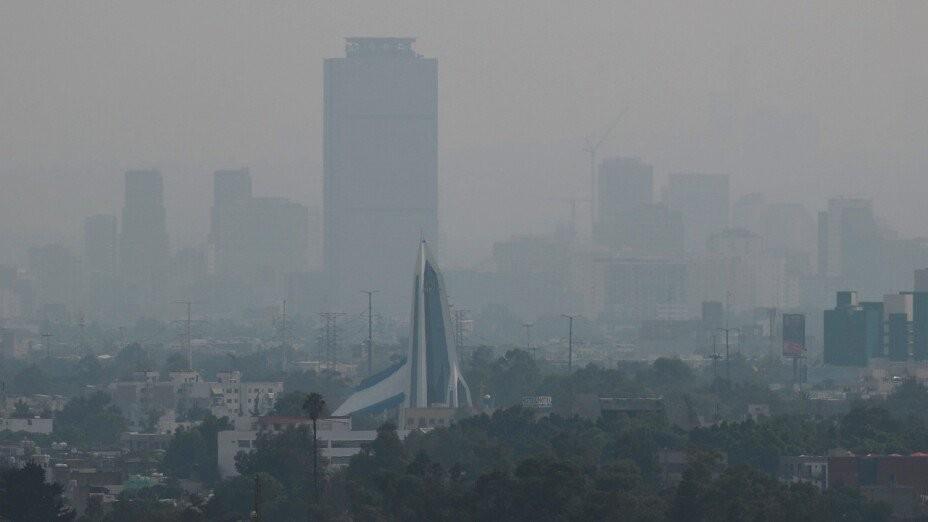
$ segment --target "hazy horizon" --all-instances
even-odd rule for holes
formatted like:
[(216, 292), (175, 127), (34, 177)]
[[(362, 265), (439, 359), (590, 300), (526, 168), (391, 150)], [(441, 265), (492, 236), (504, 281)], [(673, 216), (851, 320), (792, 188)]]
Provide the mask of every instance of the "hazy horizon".
[(584, 138), (601, 130), (627, 106), (627, 115), (601, 149), (600, 158), (616, 154), (638, 156), (655, 166), (658, 189), (669, 172), (700, 171), (732, 174), (732, 199), (757, 190), (778, 201), (800, 201), (815, 212), (833, 195), (874, 196), (876, 212), (907, 237), (924, 235), (918, 223), (928, 217), (920, 196), (926, 187), (928, 99), (924, 95), (928, 63), (917, 54), (928, 45), (928, 4), (912, 2), (870, 4), (778, 2), (744, 4), (735, 2), (590, 3), (582, 7), (554, 2), (474, 2), (436, 5), (430, 2), (251, 3), (247, 2), (141, 3), (9, 1), (0, 6), (0, 91), (5, 97), (0, 109), (0, 244), (19, 247), (54, 239), (75, 241), (83, 217), (100, 212), (119, 214), (126, 169), (155, 167), (163, 173), (172, 247), (204, 243), (208, 228), (213, 170), (249, 166), (256, 194), (286, 196), (321, 210), (323, 58), (343, 56), (344, 36), (417, 36), (416, 51), (439, 61), (439, 139), (440, 219), (446, 267), (472, 266), (488, 258), (490, 244), (513, 234), (547, 232), (570, 215), (566, 197), (587, 198), (588, 174)]

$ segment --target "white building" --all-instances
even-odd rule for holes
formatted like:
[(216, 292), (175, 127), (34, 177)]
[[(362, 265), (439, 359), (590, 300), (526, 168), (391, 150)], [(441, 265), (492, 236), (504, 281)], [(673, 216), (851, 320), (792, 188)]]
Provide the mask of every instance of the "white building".
[(211, 403), (210, 411), (215, 417), (229, 417), (237, 428), (249, 419), (268, 414), (272, 409), (283, 389), (283, 382), (242, 382), (240, 371), (217, 373), (217, 382), (210, 383)]
[[(304, 426), (311, 427), (312, 422), (309, 418), (297, 417), (266, 416), (258, 418), (254, 428), (218, 432), (218, 469), (222, 478), (227, 478), (238, 474), (235, 465), (235, 458), (239, 453), (251, 451), (256, 448), (256, 441), (261, 434), (275, 434), (288, 429)], [(362, 448), (371, 443), (377, 436), (376, 430), (352, 431), (350, 417), (320, 419), (317, 423), (317, 437), (320, 444), (320, 456), (328, 461), (330, 466), (345, 466), (352, 456), (360, 452)], [(403, 439), (408, 431), (400, 430), (397, 434)]]
[(0, 431), (6, 431), (39, 434), (51, 434), (53, 430), (53, 419), (49, 418), (39, 418), (4, 418), (0, 419)]

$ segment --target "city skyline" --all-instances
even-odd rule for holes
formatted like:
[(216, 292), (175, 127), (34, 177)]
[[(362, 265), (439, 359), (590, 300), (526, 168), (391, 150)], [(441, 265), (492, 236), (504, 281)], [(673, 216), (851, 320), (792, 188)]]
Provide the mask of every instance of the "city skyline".
[[(655, 167), (656, 182), (680, 170), (731, 174), (733, 196), (758, 191), (785, 203), (794, 187), (810, 210), (832, 195), (872, 195), (882, 218), (908, 236), (918, 235), (921, 206), (906, 184), (917, 183), (925, 165), (920, 124), (928, 115), (916, 88), (928, 72), (911, 54), (924, 45), (916, 24), (926, 7), (911, 3), (884, 9), (874, 6), (804, 6), (805, 25), (790, 27), (795, 5), (766, 3), (765, 8), (671, 5), (634, 8), (610, 3), (579, 11), (542, 3), (508, 31), (502, 23), (521, 10), (514, 4), (486, 25), (489, 7), (477, 5), (462, 19), (455, 9), (408, 2), (393, 10), (347, 2), (336, 6), (222, 9), (208, 2), (188, 10), (191, 23), (176, 27), (171, 44), (155, 45), (172, 15), (162, 6), (103, 8), (94, 3), (69, 10), (16, 1), (4, 4), (4, 22), (26, 17), (37, 22), (26, 34), (18, 24), (3, 31), (6, 70), (5, 93), (33, 104), (60, 84), (86, 103), (65, 102), (30, 113), (6, 104), (2, 118), (20, 131), (0, 138), (0, 173), (8, 180), (0, 197), (0, 241), (21, 245), (17, 230), (54, 240), (73, 235), (76, 222), (96, 211), (118, 213), (122, 172), (135, 168), (158, 168), (166, 178), (169, 232), (178, 247), (195, 246), (209, 229), (208, 211), (199, 203), (209, 198), (213, 170), (248, 166), (265, 195), (285, 195), (311, 208), (322, 208), (322, 59), (340, 55), (344, 36), (393, 34), (418, 36), (420, 53), (441, 59), (439, 176), (443, 235), (455, 239), (449, 267), (470, 266), (486, 258), (492, 244), (513, 234), (548, 231), (569, 217), (569, 204), (551, 202), (552, 197), (587, 198), (589, 169), (583, 139), (598, 134), (626, 106), (630, 109), (599, 155), (638, 156)], [(91, 38), (69, 47), (66, 27), (91, 34), (94, 20), (118, 42), (133, 34), (140, 44), (107, 47), (108, 40)], [(32, 56), (55, 64), (61, 55), (88, 67), (35, 68), (13, 56)], [(201, 39), (211, 59), (191, 57), (192, 43)], [(698, 21), (688, 33), (672, 30), (682, 17)], [(556, 72), (563, 65), (576, 80), (569, 87)], [(108, 63), (124, 64), (125, 74), (107, 70)], [(660, 41), (667, 52), (657, 52), (651, 41)], [(236, 34), (263, 34), (257, 41)], [(404, 6), (421, 14), (406, 18)], [(847, 34), (831, 27), (855, 27)], [(218, 25), (192, 22), (215, 19)], [(274, 23), (274, 32), (258, 30)]]

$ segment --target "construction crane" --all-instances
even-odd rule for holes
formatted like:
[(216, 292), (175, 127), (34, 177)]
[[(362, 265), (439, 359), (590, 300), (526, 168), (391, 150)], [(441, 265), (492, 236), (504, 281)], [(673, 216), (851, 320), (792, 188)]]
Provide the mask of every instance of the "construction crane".
[(621, 111), (621, 112), (610, 124), (597, 140), (595, 136), (587, 139), (587, 143), (583, 150), (589, 154), (590, 170), (590, 211), (591, 237), (595, 221), (596, 197), (596, 163), (598, 150), (602, 146), (612, 133), (620, 121), (628, 111), (628, 106)]

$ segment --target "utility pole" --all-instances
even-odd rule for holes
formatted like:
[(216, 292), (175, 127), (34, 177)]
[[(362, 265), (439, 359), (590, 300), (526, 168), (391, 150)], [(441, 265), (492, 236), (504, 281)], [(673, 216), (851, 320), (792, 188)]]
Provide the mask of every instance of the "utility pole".
[(718, 380), (718, 360), (722, 357), (718, 354), (717, 347), (717, 339), (715, 334), (712, 335), (713, 350), (712, 354), (708, 357), (713, 360), (713, 381)]
[(535, 349), (532, 348), (531, 341), (531, 329), (534, 324), (526, 323), (522, 325), (525, 330), (526, 334), (526, 351), (532, 353), (533, 360), (537, 359), (536, 358), (536, 354)]
[(50, 338), (54, 336), (50, 333), (46, 333), (40, 334), (43, 339), (43, 344), (45, 345), (46, 353), (46, 357), (51, 360), (52, 355)]
[(260, 475), (256, 474), (255, 477), (255, 490), (253, 502), (253, 509), (251, 518), (257, 522), (259, 522), (262, 520), (261, 513), (262, 496), (260, 480)]
[(373, 294), (377, 292), (377, 290), (361, 291), (368, 296), (368, 327), (367, 350), (368, 376), (373, 375), (372, 349), (373, 345), (372, 330), (372, 321), (373, 317), (372, 298)]
[(731, 386), (730, 361), (730, 333), (734, 331), (738, 333), (740, 338), (741, 332), (739, 328), (731, 328), (727, 327), (718, 329), (718, 331), (723, 332), (725, 336), (725, 350), (726, 372), (726, 382), (727, 386)]
[(79, 352), (81, 356), (85, 355), (85, 338), (84, 334), (85, 326), (84, 314), (81, 312), (79, 316)]
[(576, 316), (574, 315), (562, 314), (562, 317), (567, 318), (569, 322), (569, 327), (568, 346), (569, 350), (568, 365), (568, 374), (572, 373), (573, 346), (572, 338), (573, 336), (573, 322)]
[(182, 304), (186, 306), (185, 335), (185, 346), (187, 370), (192, 372), (192, 360), (191, 337), (192, 302), (188, 300), (175, 301), (176, 304)]
[(775, 335), (777, 311), (778, 311), (776, 307), (770, 307), (766, 309), (768, 316), (768, 322), (769, 334), (768, 338), (769, 342), (769, 355), (772, 357), (776, 355), (775, 339)]
[[(718, 354), (717, 345), (717, 338), (714, 332), (712, 335), (712, 340), (713, 350), (711, 355), (709, 356), (713, 362), (713, 388), (715, 388), (718, 377), (718, 360), (722, 357)], [(715, 389), (714, 398), (715, 420), (718, 421), (720, 417), (719, 414), (719, 390)]]
[(288, 357), (291, 351), (289, 332), (287, 324), (287, 301), (285, 298), (282, 302), (281, 326), (280, 335), (282, 352), (281, 371), (286, 371), (288, 362)]

